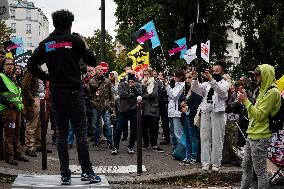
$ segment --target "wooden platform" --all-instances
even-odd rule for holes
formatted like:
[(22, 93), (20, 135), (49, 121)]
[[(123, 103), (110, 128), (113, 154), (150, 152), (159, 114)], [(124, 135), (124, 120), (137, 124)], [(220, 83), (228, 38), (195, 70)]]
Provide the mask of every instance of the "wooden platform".
[(81, 181), (80, 176), (81, 175), (72, 175), (71, 185), (69, 186), (62, 186), (60, 183), (60, 175), (34, 175), (36, 176), (30, 175), (19, 175), (16, 179), (12, 185), (12, 188), (17, 189), (38, 189), (43, 188), (47, 189), (50, 188), (54, 188), (59, 189), (66, 188), (70, 189), (71, 188), (76, 188), (83, 189), (88, 188), (105, 189), (109, 188), (109, 184), (105, 176), (106, 175), (98, 175), (101, 177), (102, 181), (99, 183), (93, 184), (89, 184), (89, 182), (85, 182)]

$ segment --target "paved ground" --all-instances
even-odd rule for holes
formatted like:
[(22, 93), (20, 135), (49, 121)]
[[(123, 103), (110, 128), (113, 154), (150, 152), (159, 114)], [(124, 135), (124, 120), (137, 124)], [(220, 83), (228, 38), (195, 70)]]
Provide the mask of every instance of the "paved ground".
[[(176, 180), (172, 182), (177, 184), (172, 186), (168, 186), (172, 179), (178, 177), (185, 177), (190, 178), (190, 175), (201, 175), (201, 168), (200, 164), (188, 166), (180, 165), (179, 161), (174, 160), (170, 154), (171, 150), (171, 146), (160, 146), (166, 151), (163, 153), (153, 152), (151, 149), (143, 150), (143, 165), (144, 171), (142, 176), (138, 176), (135, 170), (136, 160), (137, 158), (136, 153), (133, 155), (129, 155), (126, 148), (127, 142), (122, 141), (120, 150), (118, 155), (115, 156), (111, 155), (111, 150), (107, 148), (105, 144), (103, 144), (99, 147), (90, 147), (90, 155), (94, 166), (98, 173), (106, 175), (106, 177), (112, 188), (179, 188), (192, 187), (186, 184), (182, 185)], [(38, 157), (34, 158), (30, 158), (30, 162), (26, 163), (20, 161), (18, 166), (12, 166), (5, 163), (4, 161), (0, 160), (0, 173), (15, 175), (21, 174), (30, 175), (46, 174), (51, 175), (59, 175), (59, 162), (56, 148), (57, 147), (51, 144), (50, 136), (50, 132), (49, 130), (48, 139), (48, 149), (50, 149), (54, 152), (48, 154), (48, 170), (44, 171), (41, 168), (41, 153), (37, 153)], [(232, 165), (223, 165), (221, 171), (221, 175), (233, 177), (229, 179), (235, 179), (237, 184), (241, 173), (240, 168)], [(71, 149), (69, 150), (70, 158), (70, 168), (71, 166), (73, 171), (79, 168), (77, 158), (76, 145)], [(0, 189), (5, 188), (10, 188), (11, 184), (0, 184)], [(153, 183), (156, 180), (161, 180), (161, 182)], [(219, 186), (224, 186), (221, 181)], [(145, 183), (146, 180), (149, 184)]]

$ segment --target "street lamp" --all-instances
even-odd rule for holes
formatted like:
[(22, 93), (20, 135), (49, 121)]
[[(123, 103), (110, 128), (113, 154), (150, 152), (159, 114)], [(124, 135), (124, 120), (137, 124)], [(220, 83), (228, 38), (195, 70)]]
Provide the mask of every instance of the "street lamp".
[(106, 58), (105, 45), (105, 0), (101, 0), (101, 6), (99, 10), (101, 10), (101, 62), (106, 62)]

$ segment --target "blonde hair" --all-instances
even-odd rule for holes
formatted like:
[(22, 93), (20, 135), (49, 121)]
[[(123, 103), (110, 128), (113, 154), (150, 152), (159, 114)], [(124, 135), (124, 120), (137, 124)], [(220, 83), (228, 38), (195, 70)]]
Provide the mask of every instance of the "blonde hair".
[(153, 76), (153, 69), (149, 67), (150, 68), (143, 69), (142, 73), (145, 74), (143, 73), (148, 72), (151, 77)]

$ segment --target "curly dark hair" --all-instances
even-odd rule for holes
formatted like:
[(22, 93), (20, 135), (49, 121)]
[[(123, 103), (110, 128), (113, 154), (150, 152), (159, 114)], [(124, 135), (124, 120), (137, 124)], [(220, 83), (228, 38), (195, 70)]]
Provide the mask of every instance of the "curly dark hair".
[(226, 68), (226, 61), (222, 59), (217, 60), (214, 64), (214, 66), (221, 66), (225, 72)]
[(74, 17), (73, 13), (67, 10), (63, 9), (57, 11), (52, 13), (52, 18), (54, 27), (57, 28), (67, 29), (71, 28), (72, 24), (73, 20), (74, 22)]

